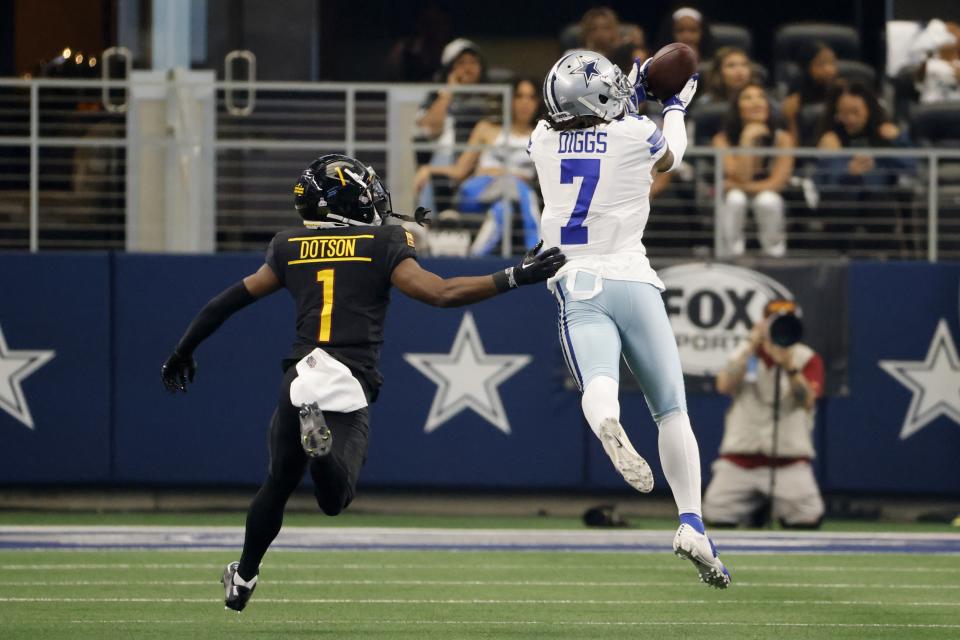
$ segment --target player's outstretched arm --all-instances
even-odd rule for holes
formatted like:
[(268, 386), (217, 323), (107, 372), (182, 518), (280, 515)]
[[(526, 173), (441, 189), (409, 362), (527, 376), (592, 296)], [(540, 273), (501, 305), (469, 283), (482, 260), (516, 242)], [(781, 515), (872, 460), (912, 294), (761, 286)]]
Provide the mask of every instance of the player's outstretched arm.
[(231, 315), (259, 299), (280, 289), (282, 286), (271, 268), (265, 263), (260, 269), (211, 299), (201, 310), (190, 324), (175, 349), (162, 366), (162, 382), (171, 393), (180, 390), (186, 392), (188, 382), (193, 382), (197, 366), (193, 354), (199, 344), (217, 330)]
[(412, 258), (405, 259), (393, 270), (392, 284), (409, 297), (437, 307), (454, 307), (478, 302), (518, 287), (544, 281), (556, 274), (565, 262), (565, 257), (556, 246), (539, 253), (543, 240), (527, 253), (517, 265), (487, 276), (444, 278), (424, 269)]

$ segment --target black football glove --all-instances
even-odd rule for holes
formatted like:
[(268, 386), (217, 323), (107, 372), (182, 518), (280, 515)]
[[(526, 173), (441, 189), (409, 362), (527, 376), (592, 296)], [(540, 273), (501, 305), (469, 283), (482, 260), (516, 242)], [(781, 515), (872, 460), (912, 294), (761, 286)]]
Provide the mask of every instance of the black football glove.
[(566, 258), (560, 251), (559, 247), (552, 247), (539, 254), (543, 242), (542, 238), (536, 246), (528, 251), (518, 265), (509, 268), (505, 271), (507, 282), (510, 288), (542, 282), (553, 276), (564, 265)]
[(192, 383), (194, 379), (197, 367), (195, 359), (190, 355), (182, 355), (175, 350), (168, 358), (162, 366), (161, 373), (163, 384), (169, 392), (174, 393), (178, 390), (186, 392), (188, 382)]

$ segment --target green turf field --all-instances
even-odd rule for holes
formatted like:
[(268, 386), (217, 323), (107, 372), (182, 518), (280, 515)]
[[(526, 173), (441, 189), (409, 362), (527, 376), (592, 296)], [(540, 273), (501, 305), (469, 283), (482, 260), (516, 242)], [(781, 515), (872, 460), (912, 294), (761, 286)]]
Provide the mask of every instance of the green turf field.
[(235, 557), (231, 553), (132, 552), (3, 552), (0, 559), (5, 567), (0, 593), (0, 636), (6, 639), (79, 638), (316, 638), (688, 638), (694, 633), (714, 638), (960, 638), (960, 558), (923, 556), (786, 556), (742, 555), (726, 558), (734, 573), (735, 585), (723, 593), (698, 584), (692, 566), (667, 554), (454, 552), (277, 552), (267, 556), (256, 595), (242, 615), (222, 610), (222, 593), (216, 581), (223, 564)]
[[(667, 553), (496, 551), (271, 551), (265, 559), (257, 592), (242, 615), (223, 610), (219, 576), (225, 563), (238, 557), (238, 551), (48, 551), (0, 550), (0, 639), (255, 638), (578, 638), (711, 638), (937, 639), (960, 638), (960, 555), (886, 554), (834, 554), (828, 555), (723, 553), (735, 581), (730, 589), (718, 592), (699, 583), (693, 566)], [(237, 514), (77, 516), (0, 513), (0, 524), (163, 524), (238, 525)], [(577, 528), (578, 522), (531, 518), (395, 519), (357, 515), (341, 522), (355, 526), (495, 526)], [(317, 525), (334, 520), (303, 516), (287, 523)], [(663, 526), (665, 541), (673, 534)]]

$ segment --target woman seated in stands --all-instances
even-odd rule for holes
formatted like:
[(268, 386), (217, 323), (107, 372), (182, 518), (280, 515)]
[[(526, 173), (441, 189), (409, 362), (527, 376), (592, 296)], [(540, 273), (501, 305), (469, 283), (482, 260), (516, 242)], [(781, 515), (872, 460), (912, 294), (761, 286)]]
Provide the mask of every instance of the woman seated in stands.
[[(889, 119), (874, 93), (862, 83), (852, 83), (848, 85), (838, 85), (830, 94), (821, 125), (821, 134), (817, 145), (819, 149), (873, 148), (908, 147), (910, 143), (906, 135)], [(850, 157), (831, 157), (820, 160), (818, 168), (818, 185), (887, 186), (895, 183), (901, 171), (914, 168), (914, 161), (900, 158), (879, 158), (855, 153)]]
[[(766, 157), (762, 155), (731, 155), (724, 155), (723, 165), (725, 197), (718, 214), (717, 231), (719, 238), (717, 257), (739, 256), (745, 252), (744, 226), (748, 208), (752, 208), (758, 227), (758, 238), (763, 253), (770, 256), (783, 256), (786, 251), (785, 226), (785, 204), (781, 193), (787, 185), (794, 166), (793, 155)], [(774, 114), (764, 88), (756, 82), (750, 82), (735, 94), (724, 128), (713, 137), (713, 147), (724, 149), (735, 147), (757, 149), (767, 148), (790, 149), (795, 146), (794, 138)]]
[(472, 146), (491, 145), (485, 149), (471, 148), (463, 152), (453, 166), (424, 165), (418, 170), (415, 179), (415, 190), (419, 192), (435, 175), (447, 176), (459, 184), (457, 209), (463, 213), (489, 213), (472, 247), (471, 254), (480, 255), (492, 253), (499, 244), (503, 231), (502, 226), (505, 216), (505, 201), (509, 206), (514, 228), (522, 221), (524, 244), (529, 249), (538, 242), (540, 209), (539, 199), (534, 186), (535, 169), (526, 151), (530, 136), (541, 113), (542, 103), (538, 82), (524, 78), (513, 82), (511, 129), (506, 134), (502, 125), (483, 119), (474, 128), (467, 143)]
[(706, 19), (700, 11), (692, 7), (684, 6), (674, 11), (660, 27), (657, 49), (673, 42), (680, 42), (690, 47), (697, 55), (699, 61), (707, 60), (714, 54), (714, 45)]
[(836, 54), (830, 46), (822, 42), (815, 42), (809, 46), (801, 60), (801, 76), (794, 84), (782, 104), (782, 112), (791, 133), (802, 146), (811, 146), (816, 143), (816, 131), (812, 128), (805, 127), (801, 121), (801, 111), (806, 107), (824, 103), (830, 89), (838, 79), (837, 60)]
[[(889, 246), (892, 239), (895, 251), (904, 249), (903, 217), (900, 213), (901, 205), (910, 197), (907, 189), (898, 186), (901, 179), (914, 173), (916, 164), (913, 159), (875, 157), (863, 154), (839, 157), (825, 157), (818, 162), (815, 178), (819, 191), (822, 210), (834, 204), (836, 209), (831, 227), (835, 234), (854, 233), (861, 237), (836, 235), (842, 247), (849, 250), (854, 240), (858, 240), (862, 248), (879, 249)], [(848, 86), (838, 85), (829, 97), (821, 126), (822, 132), (817, 147), (825, 150), (904, 147), (911, 146), (907, 136), (889, 119), (874, 93), (862, 83), (852, 83)]]
[(731, 46), (719, 48), (712, 59), (706, 77), (706, 90), (704, 95), (697, 100), (702, 104), (707, 103), (727, 103), (731, 101), (734, 95), (752, 81), (756, 80), (749, 56), (742, 48)]

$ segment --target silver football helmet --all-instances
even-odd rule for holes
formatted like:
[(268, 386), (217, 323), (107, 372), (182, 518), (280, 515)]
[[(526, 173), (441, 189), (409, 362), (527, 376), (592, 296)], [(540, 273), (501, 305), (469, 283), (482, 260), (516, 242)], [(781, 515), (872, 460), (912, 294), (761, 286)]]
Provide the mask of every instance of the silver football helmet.
[(556, 122), (562, 122), (581, 115), (596, 116), (609, 121), (631, 109), (632, 104), (630, 99), (635, 92), (627, 76), (604, 56), (596, 52), (585, 50), (575, 50), (566, 54), (557, 61), (544, 80), (543, 93), (551, 118)]

